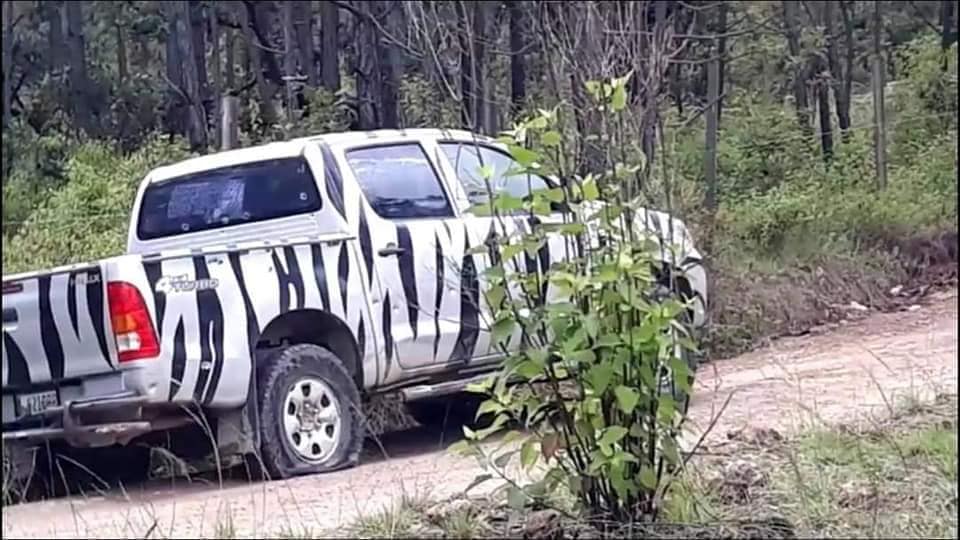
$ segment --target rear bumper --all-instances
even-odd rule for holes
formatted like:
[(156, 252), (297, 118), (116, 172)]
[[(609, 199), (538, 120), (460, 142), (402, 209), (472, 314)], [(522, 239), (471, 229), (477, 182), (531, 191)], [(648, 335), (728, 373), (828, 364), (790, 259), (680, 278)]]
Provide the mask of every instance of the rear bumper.
[[(144, 419), (142, 412), (148, 398), (131, 391), (125, 391), (120, 393), (73, 400), (56, 407), (47, 408), (38, 418), (44, 419), (45, 426), (20, 429), (8, 429), (5, 425), (2, 435), (2, 442), (33, 443), (54, 440), (64, 440), (70, 445), (78, 448), (107, 446), (115, 444), (125, 444), (136, 437), (153, 431), (173, 428), (186, 422), (181, 418), (168, 418)], [(111, 417), (113, 421), (84, 423), (83, 418), (100, 415)]]

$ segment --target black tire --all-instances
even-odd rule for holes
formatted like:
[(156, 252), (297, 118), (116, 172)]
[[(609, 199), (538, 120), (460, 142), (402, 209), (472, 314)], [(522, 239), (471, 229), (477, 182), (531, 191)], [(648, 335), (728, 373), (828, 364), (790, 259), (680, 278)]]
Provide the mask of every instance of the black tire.
[[(661, 393), (671, 393), (678, 409), (684, 416), (688, 412), (691, 397), (678, 385), (673, 380), (671, 375), (669, 381), (661, 381)], [(688, 380), (691, 390), (695, 381), (696, 372), (699, 365), (699, 352), (690, 350), (682, 346), (680, 353), (681, 358), (688, 368), (689, 374)], [(695, 344), (700, 347), (693, 324), (692, 312), (685, 311), (677, 316), (677, 320), (689, 333)], [(672, 292), (661, 285), (655, 295), (680, 296), (679, 292)]]
[(407, 411), (411, 417), (424, 427), (440, 430), (461, 430), (462, 426), (475, 427), (484, 423), (485, 418), (481, 418), (479, 423), (474, 418), (481, 403), (486, 399), (482, 396), (468, 393), (460, 393), (440, 398), (427, 399), (410, 402), (405, 404)]
[[(257, 369), (257, 386), (261, 440), (261, 456), (262, 464), (271, 479), (280, 479), (335, 470), (353, 466), (359, 461), (364, 439), (364, 427), (359, 390), (340, 359), (330, 351), (320, 346), (309, 344), (298, 344), (279, 349), (270, 354)], [(300, 455), (289, 440), (284, 425), (285, 406), (287, 395), (297, 383), (307, 377), (319, 381), (328, 387), (331, 400), (336, 400), (340, 418), (340, 430), (331, 452), (320, 461), (309, 461)]]

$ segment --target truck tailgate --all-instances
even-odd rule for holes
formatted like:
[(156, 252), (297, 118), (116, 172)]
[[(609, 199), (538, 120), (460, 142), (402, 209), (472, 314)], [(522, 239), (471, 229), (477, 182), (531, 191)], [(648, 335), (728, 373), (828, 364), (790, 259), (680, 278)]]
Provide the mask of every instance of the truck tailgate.
[(2, 363), (2, 384), (4, 392), (51, 386), (59, 381), (78, 378), (117, 370), (116, 347), (111, 331), (103, 262), (63, 267), (47, 271), (4, 277), (2, 302), (3, 318)]

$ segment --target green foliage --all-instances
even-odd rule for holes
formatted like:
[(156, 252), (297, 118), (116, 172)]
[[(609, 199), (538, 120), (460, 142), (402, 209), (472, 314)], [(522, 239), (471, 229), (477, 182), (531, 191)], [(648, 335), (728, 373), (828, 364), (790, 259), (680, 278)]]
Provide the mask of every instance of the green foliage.
[(80, 145), (70, 155), (65, 168), (66, 183), (52, 191), (13, 236), (4, 241), (3, 260), (3, 273), (24, 271), (120, 254), (124, 248), (130, 210), (138, 184), (152, 168), (186, 158), (188, 154), (181, 143), (156, 137), (148, 140), (147, 144), (132, 154), (123, 155), (104, 143), (92, 142)]
[[(653, 297), (654, 279), (650, 247), (636, 223), (635, 167), (627, 167), (616, 151), (625, 134), (615, 128), (596, 134), (608, 147), (609, 169), (573, 179), (561, 187), (538, 191), (526, 200), (491, 192), (487, 208), (500, 230), (487, 244), (491, 265), (485, 269), (485, 297), (492, 310), (492, 338), (508, 357), (498, 373), (477, 389), (489, 395), (477, 414), (491, 414), (494, 423), (477, 432), (464, 428), (467, 439), (457, 447), (490, 461), (486, 464), (501, 473), (515, 456), (526, 471), (541, 463), (547, 468), (543, 478), (525, 487), (511, 481), (508, 499), (514, 507), (545, 497), (561, 486), (572, 492), (587, 515), (626, 519), (655, 517), (672, 471), (680, 465), (677, 437), (685, 408), (682, 393), (664, 392), (663, 376), (670, 374), (669, 386), (689, 393), (691, 376), (683, 350), (694, 347), (678, 317), (685, 309), (677, 299)], [(502, 138), (525, 173), (533, 172), (564, 177), (556, 111), (545, 111), (522, 123)], [(627, 77), (586, 84), (598, 110), (615, 121), (625, 110)], [(551, 237), (563, 239), (572, 255), (535, 274), (523, 271), (521, 257), (534, 255)], [(544, 220), (558, 201), (572, 211), (562, 223), (542, 222), (528, 229), (511, 229), (501, 216), (519, 210)], [(505, 441), (516, 444), (487, 453), (476, 442), (505, 429), (509, 422), (524, 422), (529, 432), (510, 431)], [(519, 335), (519, 348), (506, 346)]]

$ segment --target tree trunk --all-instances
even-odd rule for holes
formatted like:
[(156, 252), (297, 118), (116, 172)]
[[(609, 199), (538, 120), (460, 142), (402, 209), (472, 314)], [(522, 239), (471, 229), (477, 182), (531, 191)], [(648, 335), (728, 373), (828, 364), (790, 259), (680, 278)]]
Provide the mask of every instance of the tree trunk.
[(841, 129), (846, 141), (849, 137), (849, 128), (852, 124), (850, 113), (852, 94), (852, 81), (856, 49), (852, 9), (856, 8), (853, 1), (840, 0), (840, 5), (842, 18), (844, 26), (845, 56), (845, 65), (839, 93), (842, 97), (843, 106), (838, 103), (838, 115), (842, 115), (840, 122)]
[[(124, 28), (120, 21), (115, 21), (115, 32), (117, 61), (118, 77), (118, 83), (122, 85), (127, 77), (127, 52)], [(118, 2), (117, 7), (118, 13), (124, 4)]]
[(282, 22), (284, 50), (284, 66), (285, 82), (284, 86), (286, 98), (285, 108), (287, 122), (292, 125), (295, 121), (297, 108), (296, 97), (298, 84), (297, 79), (297, 63), (298, 55), (295, 40), (296, 34), (294, 24), (294, 6), (292, 2), (283, 2), (281, 6), (283, 18)]
[(217, 2), (212, 2), (209, 7), (210, 11), (210, 33), (212, 70), (212, 79), (211, 94), (213, 95), (211, 115), (214, 120), (213, 125), (214, 148), (222, 148), (222, 129), (218, 129), (218, 125), (221, 121), (221, 116), (220, 112), (222, 104), (221, 98), (223, 91), (221, 63), (219, 15)]
[(44, 10), (49, 27), (48, 39), (49, 71), (53, 73), (58, 71), (64, 66), (63, 51), (67, 49), (64, 40), (62, 22), (63, 13), (61, 1), (47, 1), (43, 2)]
[(726, 35), (728, 24), (728, 4), (725, 2), (720, 2), (719, 7), (719, 11), (718, 32), (720, 36), (717, 41), (717, 54), (719, 58), (718, 72), (718, 91), (716, 111), (717, 111), (717, 122), (719, 126), (722, 115), (723, 105), (723, 100), (722, 96), (724, 92), (725, 82), (725, 76), (727, 41)]
[[(205, 151), (207, 146), (207, 120), (202, 93), (202, 83), (200, 76), (203, 56), (195, 51), (197, 28), (192, 21), (195, 11), (194, 2), (189, 0), (180, 0), (179, 5), (181, 12), (181, 17), (178, 22), (183, 24), (179, 31), (181, 39), (180, 51), (183, 59), (184, 89), (187, 95), (188, 126), (187, 133), (189, 143), (192, 150)], [(202, 71), (205, 77), (205, 69)]]
[(496, 5), (478, 1), (473, 3), (473, 11), (472, 50), (473, 60), (472, 64), (473, 72), (473, 88), (476, 93), (474, 101), (474, 109), (473, 113), (474, 125), (478, 127), (481, 133), (490, 134), (491, 125), (487, 125), (489, 100), (485, 78), (485, 47), (487, 15), (488, 6)]
[(524, 24), (524, 4), (519, 0), (508, 3), (509, 14), (510, 64), (511, 88), (511, 116), (515, 118), (521, 113), (526, 97), (526, 70), (524, 49), (525, 45)]
[(332, 92), (337, 92), (340, 88), (339, 49), (339, 8), (333, 1), (321, 1), (320, 5), (321, 41), (321, 77), (323, 87)]
[(820, 69), (820, 75), (817, 81), (818, 108), (821, 145), (823, 156), (825, 161), (829, 162), (833, 155), (833, 142), (831, 112), (830, 107), (828, 79), (826, 77), (824, 66), (822, 61), (818, 62)]
[(886, 167), (886, 150), (884, 80), (884, 62), (881, 45), (881, 30), (882, 26), (881, 7), (880, 2), (875, 2), (873, 18), (873, 43), (872, 74), (871, 81), (873, 93), (874, 111), (874, 127), (875, 163), (878, 189), (884, 190), (887, 182)]
[(717, 155), (716, 151), (717, 141), (719, 103), (720, 58), (709, 61), (707, 68), (708, 73), (707, 92), (708, 108), (706, 112), (705, 157), (704, 170), (706, 185), (705, 205), (710, 212), (717, 208)]
[(167, 32), (165, 44), (165, 74), (169, 87), (167, 92), (168, 96), (165, 115), (165, 122), (168, 133), (173, 134), (185, 134), (184, 114), (185, 98), (183, 91), (184, 86), (183, 81), (182, 56), (180, 52), (180, 38), (179, 21), (180, 15), (174, 4), (168, 2), (163, 6), (165, 17), (167, 21)]
[(306, 84), (311, 88), (316, 88), (318, 84), (317, 70), (315, 54), (315, 49), (313, 37), (313, 2), (296, 2), (294, 12), (296, 33), (300, 57), (301, 73), (307, 77)]
[(799, 31), (797, 16), (797, 0), (783, 0), (784, 20), (789, 52), (793, 61), (796, 65), (793, 75), (793, 91), (798, 120), (802, 130), (808, 135), (812, 133), (810, 117), (810, 108), (806, 88), (808, 71), (806, 58), (801, 57), (802, 53), (800, 48)]
[[(380, 72), (380, 94), (381, 98), (380, 107), (381, 111), (379, 127), (391, 129), (400, 127), (399, 94), (402, 71), (401, 54), (397, 46), (389, 42), (385, 36), (380, 35), (379, 31), (373, 30), (376, 34), (376, 41), (378, 49), (377, 56)], [(384, 1), (379, 3), (378, 15), (385, 23), (387, 30), (394, 35), (399, 35), (399, 30), (403, 28), (406, 23), (403, 11), (399, 4)]]
[[(375, 2), (361, 2), (356, 6), (362, 16), (358, 23), (357, 31), (359, 36), (357, 40), (357, 47), (358, 55), (356, 81), (358, 104), (358, 113), (357, 124), (360, 130), (368, 130), (376, 128), (379, 124), (382, 100), (381, 93), (381, 77), (380, 60), (377, 55), (379, 51), (377, 31), (367, 19), (376, 15), (379, 4)], [(325, 66), (330, 49), (323, 50)]]
[(71, 110), (79, 125), (90, 137), (97, 137), (98, 133), (93, 106), (89, 99), (90, 93), (85, 54), (86, 49), (83, 31), (83, 4), (79, 2), (66, 2), (65, 9), (66, 14), (68, 51), (70, 69), (69, 88)]
[(956, 0), (942, 0), (939, 14), (941, 29), (941, 46), (944, 53), (957, 39), (957, 34), (953, 30), (953, 25), (955, 16)]
[(229, 93), (235, 90), (235, 78), (236, 56), (236, 37), (235, 33), (232, 29), (227, 28), (224, 35), (225, 45), (225, 87), (223, 93)]
[(260, 119), (265, 126), (269, 127), (277, 124), (277, 115), (274, 100), (275, 86), (266, 79), (261, 61), (262, 59), (260, 45), (257, 35), (254, 29), (249, 10), (241, 8), (240, 12), (241, 24), (246, 43), (247, 57), (252, 71), (256, 79), (256, 84), (260, 100)]
[(841, 82), (844, 78), (843, 70), (839, 62), (837, 47), (834, 32), (833, 19), (835, 15), (834, 6), (834, 0), (825, 0), (823, 6), (824, 20), (827, 48), (827, 58), (830, 75), (831, 86), (834, 93), (834, 99), (836, 104), (838, 121), (844, 143), (848, 140), (848, 130), (850, 126), (849, 105)]
[(463, 126), (469, 130), (475, 130), (477, 126), (475, 116), (475, 103), (477, 94), (474, 63), (473, 42), (471, 38), (472, 28), (470, 23), (471, 15), (466, 6), (464, 0), (458, 0), (455, 5), (459, 21), (459, 30), (457, 34), (460, 50), (460, 95), (461, 115)]
[(6, 128), (9, 124), (12, 112), (12, 74), (13, 66), (12, 55), (14, 42), (13, 7), (13, 3), (4, 1), (0, 7), (2, 11), (3, 37), (3, 67), (2, 96), (3, 103), (2, 116), (2, 127)]
[[(190, 25), (188, 26), (192, 44), (192, 53), (196, 70), (199, 95), (205, 111), (213, 108), (213, 97), (210, 90), (206, 62), (206, 48), (204, 10), (203, 4), (197, 0), (189, 0), (188, 4)], [(206, 132), (211, 119), (204, 115), (204, 131)]]

